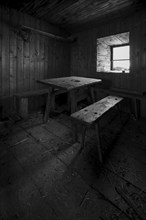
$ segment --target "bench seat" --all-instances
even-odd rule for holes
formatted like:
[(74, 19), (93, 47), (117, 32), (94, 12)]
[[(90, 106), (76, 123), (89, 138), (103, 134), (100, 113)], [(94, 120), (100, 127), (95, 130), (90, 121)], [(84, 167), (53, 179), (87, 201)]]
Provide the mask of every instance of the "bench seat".
[(140, 112), (141, 102), (146, 100), (146, 92), (141, 92), (133, 91), (122, 89), (120, 89), (112, 87), (108, 89), (98, 88), (98, 86), (95, 90), (98, 92), (96, 93), (100, 92), (104, 93), (106, 95), (111, 95), (120, 96), (122, 97), (131, 99), (134, 105), (134, 112), (135, 116), (137, 119), (140, 118)]
[[(85, 135), (86, 128), (91, 126), (94, 125), (95, 125), (96, 132), (98, 144), (99, 161), (102, 162), (101, 146), (100, 141), (99, 130), (98, 123), (99, 119), (101, 119), (105, 113), (106, 113), (111, 109), (118, 105), (123, 99), (122, 97), (112, 96), (108, 96), (104, 98), (82, 109), (75, 113), (71, 114), (71, 118), (76, 122), (77, 125), (77, 122), (81, 123), (85, 126), (82, 127), (84, 128), (82, 132), (81, 148), (83, 148), (84, 147)], [(76, 136), (77, 138), (77, 135)]]
[[(37, 96), (41, 95), (48, 94), (49, 90), (50, 89), (38, 89), (40, 90), (29, 91), (17, 93), (14, 94), (14, 98), (15, 106), (18, 106), (18, 110), (17, 110), (19, 115), (24, 118), (26, 118), (28, 115), (28, 98), (30, 97)], [(65, 93), (65, 91), (57, 89), (55, 89), (53, 93), (52, 106), (52, 108), (55, 108), (55, 96), (59, 94)]]
[(29, 91), (16, 93), (13, 95), (19, 98), (25, 98), (33, 96), (39, 96), (37, 95), (47, 94), (48, 93), (48, 89), (42, 89), (40, 90), (41, 89), (37, 90)]

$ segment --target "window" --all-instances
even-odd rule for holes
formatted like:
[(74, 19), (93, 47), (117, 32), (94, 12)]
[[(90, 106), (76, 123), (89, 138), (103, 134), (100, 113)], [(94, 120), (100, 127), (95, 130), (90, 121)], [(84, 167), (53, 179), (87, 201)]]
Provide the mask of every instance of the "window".
[(113, 35), (97, 38), (97, 46), (96, 67), (96, 71), (102, 73), (112, 73), (110, 72), (117, 73), (126, 73), (130, 71), (130, 40), (130, 32), (123, 32), (125, 33), (121, 33)]
[(111, 46), (111, 70), (116, 71), (129, 72), (130, 64), (130, 47), (127, 43), (126, 45), (123, 45)]

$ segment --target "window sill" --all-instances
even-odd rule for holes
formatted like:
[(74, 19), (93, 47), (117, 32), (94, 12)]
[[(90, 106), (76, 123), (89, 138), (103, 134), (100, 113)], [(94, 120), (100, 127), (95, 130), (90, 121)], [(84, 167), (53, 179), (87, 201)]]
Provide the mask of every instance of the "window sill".
[(129, 73), (129, 71), (122, 71), (121, 71), (112, 70), (108, 72), (112, 73)]
[(97, 71), (97, 73), (115, 73), (128, 74), (131, 72), (129, 71), (116, 71), (112, 70), (110, 71), (99, 71), (101, 72)]

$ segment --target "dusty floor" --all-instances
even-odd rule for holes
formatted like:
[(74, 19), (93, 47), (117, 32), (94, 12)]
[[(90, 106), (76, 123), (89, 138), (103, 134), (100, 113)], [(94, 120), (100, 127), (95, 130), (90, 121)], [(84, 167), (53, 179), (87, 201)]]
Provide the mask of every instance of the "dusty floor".
[[(29, 120), (23, 120), (17, 121), (13, 119), (7, 127), (0, 140), (0, 219), (3, 220), (7, 219), (11, 220), (16, 219), (39, 220), (91, 220), (140, 219), (146, 219), (146, 119), (142, 119), (137, 121), (132, 118), (128, 120), (126, 124), (122, 125), (118, 118), (112, 121), (102, 128), (102, 142), (105, 160), (102, 167), (99, 165), (94, 136), (94, 131), (89, 130), (86, 139), (86, 147), (79, 155), (80, 144), (73, 141), (72, 128), (72, 124), (70, 118), (66, 115), (59, 115), (49, 120), (47, 124), (43, 124), (41, 114), (37, 114), (30, 117)], [(106, 153), (109, 146), (112, 146), (111, 152)]]

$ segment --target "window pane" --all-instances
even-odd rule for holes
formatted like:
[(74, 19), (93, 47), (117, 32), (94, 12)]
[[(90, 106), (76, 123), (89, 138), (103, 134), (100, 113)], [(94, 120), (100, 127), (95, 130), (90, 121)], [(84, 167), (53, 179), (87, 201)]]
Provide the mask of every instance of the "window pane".
[(130, 61), (128, 60), (124, 61), (113, 61), (113, 70), (121, 71), (126, 70), (124, 71), (128, 71), (130, 67)]
[(125, 59), (129, 59), (129, 46), (122, 46), (118, 47), (113, 47), (113, 60)]

